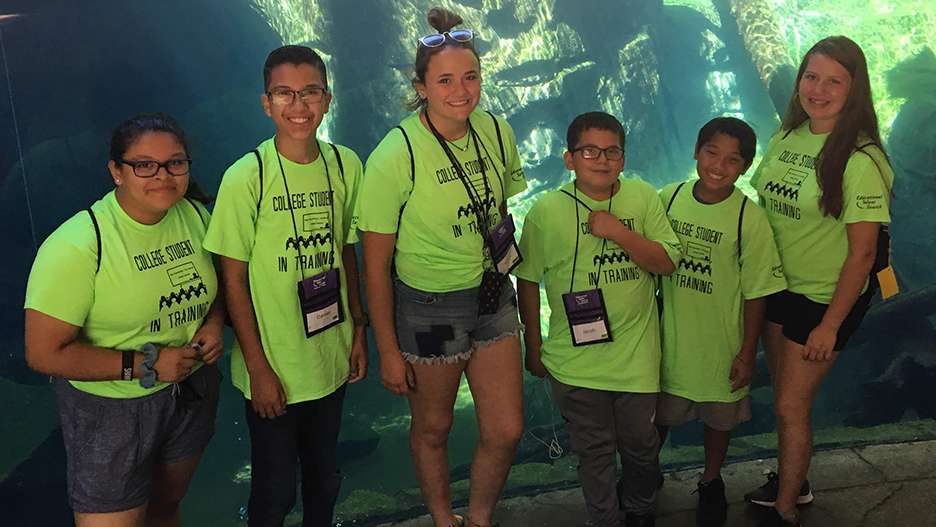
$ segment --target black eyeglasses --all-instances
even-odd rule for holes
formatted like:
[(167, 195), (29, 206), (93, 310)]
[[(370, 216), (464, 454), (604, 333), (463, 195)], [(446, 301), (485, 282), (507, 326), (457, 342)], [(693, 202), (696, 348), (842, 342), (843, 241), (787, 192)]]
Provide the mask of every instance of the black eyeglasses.
[(164, 168), (169, 175), (174, 176), (183, 176), (189, 173), (192, 160), (187, 158), (181, 159), (172, 159), (162, 163), (147, 160), (141, 161), (133, 161), (121, 160), (122, 163), (131, 166), (135, 175), (141, 178), (150, 178), (155, 176), (160, 168)]
[(596, 159), (601, 155), (602, 151), (608, 161), (614, 161), (621, 160), (624, 156), (624, 150), (615, 146), (609, 147), (604, 149), (592, 146), (584, 146), (586, 147), (577, 148), (570, 150), (570, 153), (581, 152), (584, 159)]
[(469, 42), (473, 40), (473, 30), (469, 29), (457, 29), (437, 34), (428, 35), (417, 39), (420, 43), (427, 47), (437, 47), (443, 44), (447, 36), (457, 42)]
[(282, 106), (291, 105), (295, 100), (297, 93), (302, 102), (306, 104), (313, 104), (321, 101), (324, 94), (327, 90), (319, 87), (297, 90), (276, 89), (278, 90), (266, 93), (273, 105)]

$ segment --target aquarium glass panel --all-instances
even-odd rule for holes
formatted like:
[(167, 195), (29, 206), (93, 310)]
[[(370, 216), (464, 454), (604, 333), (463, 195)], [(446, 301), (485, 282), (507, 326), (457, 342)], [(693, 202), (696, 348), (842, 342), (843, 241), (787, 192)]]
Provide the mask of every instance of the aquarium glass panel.
[[(819, 392), (812, 415), (816, 448), (936, 437), (936, 288), (931, 274), (936, 248), (931, 221), (936, 215), (936, 0), (439, 0), (442, 5), (461, 14), (474, 33), (484, 80), (480, 107), (506, 118), (513, 128), (529, 188), (508, 203), (519, 225), (535, 199), (573, 179), (563, 162), (567, 125), (579, 113), (601, 109), (623, 121), (627, 134), (625, 177), (647, 181), (657, 188), (695, 176), (693, 149), (699, 127), (714, 116), (733, 116), (748, 120), (758, 135), (757, 165), (790, 100), (799, 60), (815, 41), (841, 33), (860, 43), (867, 57), (877, 114), (896, 177), (892, 213), (892, 253), (900, 294), (884, 302), (877, 296), (861, 328), (838, 359)], [(135, 113), (161, 111), (176, 117), (189, 135), (194, 177), (208, 193), (216, 193), (225, 169), (275, 132), (261, 105), (263, 61), (271, 50), (283, 44), (305, 44), (317, 50), (326, 61), (333, 100), (318, 137), (351, 147), (364, 161), (383, 136), (408, 115), (402, 103), (409, 95), (417, 38), (432, 32), (424, 19), (434, 0), (4, 0), (0, 9), (0, 339), (0, 522), (11, 525), (72, 525), (65, 489), (65, 456), (55, 391), (48, 378), (31, 370), (24, 361), (23, 306), (27, 276), (39, 245), (56, 227), (113, 188), (107, 165), (110, 133), (119, 122)], [(339, 449), (343, 481), (335, 518), (344, 525), (371, 525), (424, 512), (408, 448), (409, 408), (406, 400), (381, 387), (377, 347), (370, 334), (370, 375), (347, 390)], [(225, 375), (214, 434), (181, 507), (187, 527), (244, 526), (251, 476), (249, 439), (241, 393), (230, 384), (228, 354), (219, 363)], [(576, 461), (548, 383), (524, 373), (525, 431), (504, 493), (516, 496), (576, 484)], [(773, 396), (765, 356), (761, 351), (751, 394), (753, 418), (736, 429), (728, 456), (734, 460), (775, 454), (776, 442)], [(453, 500), (466, 503), (470, 464), (478, 433), (471, 391), (464, 380), (457, 394), (449, 448)], [(661, 455), (664, 470), (702, 465), (702, 427), (696, 423), (672, 428)], [(738, 183), (750, 197), (752, 168)], [(298, 525), (302, 509), (298, 503), (287, 524)], [(543, 330), (549, 312), (543, 295)]]

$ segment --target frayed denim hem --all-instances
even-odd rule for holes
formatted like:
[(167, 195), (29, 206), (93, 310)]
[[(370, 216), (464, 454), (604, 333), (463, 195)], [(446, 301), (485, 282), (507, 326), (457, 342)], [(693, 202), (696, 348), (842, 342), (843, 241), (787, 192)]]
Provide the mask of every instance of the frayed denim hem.
[(412, 364), (427, 364), (431, 365), (440, 364), (452, 364), (463, 360), (467, 361), (470, 357), (474, 349), (473, 348), (463, 353), (449, 356), (440, 356), (422, 357), (404, 352), (400, 352), (406, 361)]
[(484, 348), (489, 347), (511, 337), (520, 335), (525, 329), (525, 325), (521, 323), (514, 330), (507, 332), (492, 339), (481, 341), (472, 341), (472, 346), (468, 353), (471, 353), (480, 348)]
[(472, 341), (472, 346), (468, 351), (450, 356), (440, 356), (422, 357), (409, 353), (401, 352), (401, 354), (406, 361), (412, 364), (427, 364), (431, 365), (440, 364), (452, 364), (461, 361), (465, 361), (469, 360), (474, 351), (480, 348), (485, 348), (511, 337), (520, 335), (525, 329), (524, 324), (520, 324), (514, 330), (507, 332), (492, 339), (481, 341)]

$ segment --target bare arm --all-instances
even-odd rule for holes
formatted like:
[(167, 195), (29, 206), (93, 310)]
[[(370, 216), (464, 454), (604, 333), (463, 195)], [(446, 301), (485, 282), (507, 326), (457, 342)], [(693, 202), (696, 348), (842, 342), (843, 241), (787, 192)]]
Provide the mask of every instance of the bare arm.
[(519, 311), (521, 322), (525, 325), (524, 342), (526, 351), (525, 364), (526, 369), (535, 376), (543, 378), (546, 374), (546, 370), (542, 363), (541, 352), (542, 338), (540, 320), (540, 284), (517, 278)]
[(621, 233), (612, 240), (628, 253), (637, 265), (648, 271), (659, 275), (670, 276), (675, 270), (675, 266), (666, 251), (660, 243), (652, 241), (632, 231), (621, 224)]
[(412, 368), (405, 363), (401, 354), (395, 329), (394, 314), (393, 289), (390, 270), (395, 248), (396, 234), (387, 234), (363, 231), (362, 236), (365, 288), (377, 345), (381, 360), (381, 380), (386, 387), (395, 393), (405, 396), (415, 385), (415, 379), (412, 375)]
[[(35, 310), (27, 309), (25, 313), (25, 343), (27, 364), (34, 370), (55, 377), (78, 381), (105, 381), (120, 380), (122, 372), (122, 350), (98, 347), (76, 341), (80, 328)], [(196, 352), (192, 348), (168, 347), (162, 349), (154, 367), (159, 381), (172, 382), (182, 380), (187, 376), (197, 357)], [(137, 351), (134, 355), (134, 378), (141, 377), (141, 365), (144, 355)]]
[(869, 275), (875, 259), (879, 222), (859, 222), (845, 225), (850, 249), (844, 263), (831, 301), (820, 324), (809, 335), (803, 357), (812, 360), (828, 360), (831, 356), (839, 328), (861, 294)]
[(766, 297), (743, 300), (744, 310), (744, 329), (742, 346), (738, 355), (745, 361), (753, 364), (756, 360), (756, 356), (758, 345), (758, 341), (765, 311), (766, 305)]
[(849, 251), (840, 274), (833, 297), (821, 323), (838, 329), (854, 305), (861, 293), (868, 278), (875, 259), (878, 232), (880, 224), (875, 222), (860, 222), (846, 225), (849, 247)]
[(621, 223), (610, 212), (603, 211), (594, 211), (589, 214), (589, 222), (593, 235), (612, 241), (621, 247), (633, 260), (640, 267), (650, 272), (664, 276), (668, 276), (675, 271), (675, 266), (664, 248), (660, 243), (652, 241), (634, 232)]
[(219, 257), (214, 256), (213, 261), (219, 285), (216, 297), (210, 308), (208, 313), (203, 321), (203, 325), (207, 326), (212, 325), (223, 329), (224, 321), (227, 316), (226, 298), (223, 278), (223, 274)]
[(394, 323), (393, 292), (390, 269), (395, 247), (396, 234), (384, 234), (372, 232), (362, 232), (362, 238), (365, 285), (371, 319), (379, 352), (382, 359), (388, 354), (399, 354), (399, 350)]
[[(351, 244), (343, 246), (342, 253), (342, 259), (347, 289), (347, 295), (350, 313), (353, 318), (359, 318), (363, 316), (363, 309), (361, 297), (359, 272), (355, 246)], [(368, 356), (366, 338), (366, 326), (356, 324), (353, 328), (353, 335), (352, 350), (350, 360), (350, 370), (348, 383), (356, 383), (367, 376)]]
[(358, 265), (355, 246), (352, 244), (344, 246), (342, 252), (342, 260), (347, 288), (347, 293), (349, 308), (352, 317), (357, 318), (363, 316), (363, 310), (361, 296), (359, 273)]
[(264, 418), (273, 418), (283, 415), (286, 410), (286, 395), (281, 383), (266, 357), (261, 341), (255, 312), (249, 287), (248, 262), (222, 256), (222, 269), (225, 285), (227, 308), (231, 318), (234, 331), (241, 349), (250, 380), (250, 398), (254, 411)]
[(260, 338), (256, 316), (253, 306), (249, 285), (248, 271), (249, 263), (223, 256), (221, 256), (222, 274), (224, 279), (227, 307), (232, 323), (233, 328), (243, 354), (248, 373), (252, 375), (256, 372), (272, 369), (264, 354)]
[(227, 314), (225, 299), (223, 280), (219, 257), (215, 256), (213, 259), (218, 279), (218, 288), (216, 296), (201, 326), (191, 338), (190, 345), (198, 344), (201, 350), (200, 359), (207, 364), (213, 364), (220, 358), (224, 351), (223, 332), (224, 320)]
[(732, 383), (731, 391), (732, 393), (749, 385), (756, 371), (756, 361), (757, 345), (766, 305), (766, 298), (743, 300), (744, 318), (744, 331), (741, 349), (732, 362), (729, 379)]

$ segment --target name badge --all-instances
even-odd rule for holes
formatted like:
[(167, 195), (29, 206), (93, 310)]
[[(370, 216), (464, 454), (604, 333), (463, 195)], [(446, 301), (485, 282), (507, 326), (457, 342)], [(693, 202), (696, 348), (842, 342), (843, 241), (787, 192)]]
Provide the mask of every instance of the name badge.
[(340, 274), (338, 269), (333, 269), (303, 280), (298, 283), (298, 290), (301, 312), (305, 327), (307, 339), (343, 322), (344, 318), (340, 290)]
[(518, 265), (523, 261), (515, 237), (515, 227), (512, 215), (508, 215), (490, 232), (489, 243), (491, 251), (492, 259), (498, 272), (503, 275), (507, 275)]
[(562, 295), (564, 305), (571, 332), (573, 346), (581, 346), (612, 341), (607, 312), (603, 299), (603, 295), (600, 289), (578, 292), (574, 292)]

